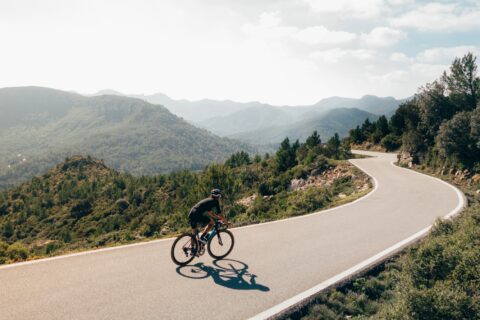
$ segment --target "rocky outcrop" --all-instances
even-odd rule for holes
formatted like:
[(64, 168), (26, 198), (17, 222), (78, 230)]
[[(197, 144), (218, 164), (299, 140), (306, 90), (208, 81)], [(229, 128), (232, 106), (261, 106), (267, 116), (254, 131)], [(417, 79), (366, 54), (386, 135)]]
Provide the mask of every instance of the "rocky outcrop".
[(253, 195), (237, 200), (236, 203), (237, 204), (244, 206), (248, 208), (251, 206), (257, 197), (257, 194), (253, 194)]
[[(314, 187), (327, 187), (331, 185), (337, 179), (344, 177), (349, 177), (353, 180), (358, 180), (358, 176), (353, 173), (353, 168), (348, 165), (339, 165), (332, 169), (327, 170), (318, 175), (311, 175), (305, 179), (293, 179), (290, 184), (288, 191), (292, 191), (303, 190), (307, 188)], [(367, 184), (368, 189), (368, 181), (363, 181)], [(362, 187), (365, 183), (361, 183)]]
[(412, 155), (409, 152), (403, 151), (401, 153), (397, 154), (397, 163), (402, 166), (407, 166), (410, 168), (414, 167), (413, 166), (413, 159)]

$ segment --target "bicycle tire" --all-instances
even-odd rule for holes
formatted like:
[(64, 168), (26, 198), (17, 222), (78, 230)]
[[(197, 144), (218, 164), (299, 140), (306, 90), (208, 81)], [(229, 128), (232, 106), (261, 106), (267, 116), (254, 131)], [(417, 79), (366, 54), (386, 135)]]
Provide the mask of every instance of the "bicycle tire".
[[(171, 257), (174, 263), (180, 266), (186, 265), (192, 261), (195, 257), (195, 253), (191, 253), (197, 251), (198, 247), (198, 243), (194, 236), (189, 233), (184, 233), (176, 238), (176, 239), (172, 245), (171, 250)], [(184, 255), (185, 255), (185, 259), (179, 259)], [(184, 250), (185, 245), (187, 250), (185, 252)]]
[[(210, 238), (207, 244), (207, 249), (210, 255), (211, 256), (216, 259), (222, 259), (229, 255), (233, 249), (235, 243), (233, 234), (228, 230), (222, 230), (217, 233), (214, 237)], [(221, 241), (226, 243), (226, 246), (230, 246), (226, 252), (221, 253), (223, 254), (218, 254), (216, 249), (211, 248), (216, 246), (220, 244), (219, 243), (220, 238), (221, 239), (223, 240)]]

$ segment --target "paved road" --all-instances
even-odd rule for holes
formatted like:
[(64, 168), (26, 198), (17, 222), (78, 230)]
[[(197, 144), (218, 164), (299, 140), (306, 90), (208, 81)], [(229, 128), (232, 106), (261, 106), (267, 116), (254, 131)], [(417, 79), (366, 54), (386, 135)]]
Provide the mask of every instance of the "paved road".
[(408, 237), (431, 224), (437, 217), (446, 215), (458, 206), (459, 198), (455, 191), (447, 185), (431, 178), (391, 165), (396, 156), (389, 154), (369, 153), (377, 157), (351, 161), (377, 179), (379, 187), (368, 196), (352, 204), (329, 211), (288, 220), (233, 230), (237, 243), (230, 260), (214, 262), (208, 255), (192, 262), (197, 265), (177, 269), (170, 260), (169, 253), (172, 240), (160, 241), (56, 259), (0, 268), (0, 319), (89, 319), (242, 319), (254, 316), (328, 279)]

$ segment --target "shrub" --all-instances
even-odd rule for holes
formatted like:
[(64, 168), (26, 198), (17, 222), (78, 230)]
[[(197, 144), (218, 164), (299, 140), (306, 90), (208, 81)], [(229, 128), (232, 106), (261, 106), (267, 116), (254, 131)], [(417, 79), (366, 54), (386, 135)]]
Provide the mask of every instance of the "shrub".
[(92, 210), (92, 205), (89, 200), (85, 199), (81, 199), (83, 200), (79, 200), (74, 203), (71, 209), (71, 216), (77, 219), (81, 218), (89, 214)]
[(388, 134), (388, 135), (384, 137), (381, 141), (381, 145), (388, 151), (393, 151), (398, 149), (401, 145), (401, 141), (400, 137), (396, 136), (392, 134)]
[(126, 210), (130, 205), (130, 203), (125, 199), (118, 199), (115, 204), (116, 204), (117, 207), (122, 211)]
[(17, 261), (26, 260), (28, 257), (28, 252), (27, 248), (22, 245), (22, 244), (18, 242), (13, 244), (8, 247), (6, 252), (8, 257), (13, 261)]
[(7, 244), (4, 242), (0, 241), (0, 264), (4, 264), (6, 262), (7, 256), (7, 252), (8, 244)]

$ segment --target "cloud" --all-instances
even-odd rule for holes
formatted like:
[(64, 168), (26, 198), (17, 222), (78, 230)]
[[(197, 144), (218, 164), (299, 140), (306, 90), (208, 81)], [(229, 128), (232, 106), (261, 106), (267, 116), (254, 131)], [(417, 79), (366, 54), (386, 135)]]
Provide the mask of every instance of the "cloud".
[(396, 43), (401, 40), (406, 38), (406, 33), (400, 30), (390, 28), (386, 27), (376, 27), (367, 34), (362, 34), (361, 37), (362, 39), (367, 45), (375, 47), (387, 47), (392, 45)]
[(332, 63), (336, 63), (342, 60), (347, 59), (360, 61), (364, 61), (369, 60), (375, 57), (375, 51), (364, 49), (358, 49), (352, 50), (337, 48), (332, 49), (319, 51), (316, 51), (310, 54), (310, 58), (319, 59), (325, 62)]
[(249, 23), (243, 25), (242, 29), (244, 33), (253, 36), (257, 37), (270, 38), (280, 38), (289, 36), (297, 32), (298, 28), (294, 27), (280, 26), (281, 20), (278, 10), (277, 12), (265, 12), (260, 15), (258, 23), (254, 24)]
[(339, 44), (348, 42), (356, 38), (356, 35), (353, 33), (342, 31), (333, 31), (328, 29), (323, 26), (315, 26), (313, 27), (309, 27), (299, 31), (295, 34), (295, 38), (302, 42), (312, 45), (319, 44)]
[(437, 63), (446, 64), (450, 63), (457, 57), (459, 58), (469, 52), (476, 54), (480, 54), (480, 48), (475, 46), (457, 46), (455, 47), (438, 47), (427, 49), (419, 53), (416, 57), (416, 61), (424, 63)]
[(423, 31), (447, 31), (451, 32), (458, 31), (465, 31), (474, 30), (480, 27), (480, 6), (461, 7), (457, 4), (429, 3), (406, 13), (397, 18), (393, 18), (391, 21), (391, 25), (395, 27), (404, 27), (417, 29)]
[(389, 59), (394, 62), (407, 63), (413, 62), (414, 60), (414, 59), (409, 57), (403, 53), (399, 52), (395, 52), (390, 55)]
[(401, 6), (413, 4), (416, 1), (414, 0), (388, 0), (388, 3), (393, 6)]
[(307, 4), (315, 11), (317, 12), (329, 14), (330, 13), (342, 13), (341, 17), (346, 17), (360, 19), (368, 19), (378, 17), (384, 9), (384, 0), (337, 0), (333, 1), (315, 0), (302, 0)]
[(409, 72), (404, 70), (395, 70), (393, 71), (379, 75), (372, 75), (368, 78), (373, 81), (386, 82), (390, 83), (393, 82), (403, 82), (407, 80), (408, 80)]
[(290, 38), (309, 45), (326, 44), (341, 44), (351, 41), (356, 38), (356, 34), (343, 31), (330, 30), (323, 26), (314, 26), (303, 28), (304, 29), (294, 26), (287, 26), (281, 25), (281, 20), (279, 12), (267, 12), (260, 15), (258, 23), (254, 24), (245, 24), (242, 28), (245, 34), (255, 37), (269, 38), (271, 39)]

